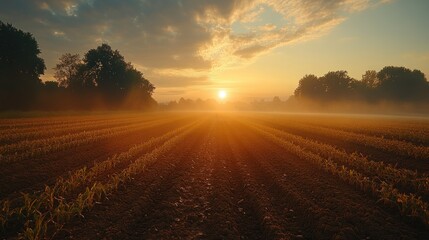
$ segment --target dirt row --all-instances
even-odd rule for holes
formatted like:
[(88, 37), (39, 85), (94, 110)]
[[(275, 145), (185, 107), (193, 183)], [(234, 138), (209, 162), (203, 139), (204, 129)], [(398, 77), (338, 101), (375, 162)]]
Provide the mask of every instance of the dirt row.
[[(287, 209), (293, 209), (298, 215), (306, 217), (300, 219), (306, 233), (312, 233), (315, 235), (306, 236), (314, 239), (326, 238), (355, 239), (363, 239), (367, 238), (378, 239), (393, 239), (399, 235), (412, 237), (415, 230), (402, 223), (401, 217), (395, 213), (385, 211), (370, 197), (341, 182), (336, 178), (322, 171), (308, 161), (292, 154), (265, 141), (255, 134), (235, 126), (236, 133), (241, 135), (243, 149), (247, 149), (254, 157), (243, 158), (253, 170), (253, 175), (262, 182), (263, 186), (272, 186), (270, 193), (280, 192), (279, 199), (287, 199)], [(256, 141), (258, 146), (257, 151), (252, 147)], [(243, 156), (242, 152), (237, 156)]]
[(360, 153), (365, 156), (369, 159), (374, 161), (383, 162), (398, 166), (400, 168), (404, 168), (408, 169), (415, 170), (422, 173), (429, 173), (429, 161), (426, 159), (420, 159), (408, 158), (404, 159), (404, 157), (395, 154), (386, 150), (357, 143), (353, 143), (347, 142), (335, 137), (327, 136), (321, 133), (300, 127), (296, 127), (290, 124), (276, 120), (278, 121), (264, 120), (259, 120), (257, 122), (266, 126), (273, 127), (284, 131), (293, 134), (304, 137), (309, 139), (328, 144), (332, 145), (349, 153), (353, 153), (355, 152)]
[(86, 218), (76, 218), (65, 227), (56, 237), (74, 239), (425, 239), (429, 234), (428, 230), (401, 217), (395, 210), (387, 209), (371, 197), (342, 182), (303, 159), (288, 152), (264, 139), (255, 132), (237, 122), (230, 116), (213, 116), (202, 126), (193, 131), (183, 142), (148, 166), (146, 170), (99, 205), (84, 214)]
[(169, 122), (150, 128), (124, 134), (88, 144), (38, 157), (22, 161), (13, 162), (8, 164), (4, 164), (0, 169), (0, 199), (6, 198), (12, 198), (20, 194), (20, 192), (29, 192), (42, 189), (46, 185), (51, 185), (59, 176), (66, 176), (68, 172), (77, 170), (85, 166), (90, 167), (96, 162), (103, 161), (116, 154), (126, 151), (134, 145), (144, 142), (152, 137), (156, 137), (173, 130), (188, 123), (191, 119), (187, 118), (176, 119), (174, 118)]
[[(118, 120), (126, 118), (130, 119), (133, 118), (141, 118), (141, 115), (132, 114), (128, 115), (120, 114), (101, 114), (99, 115), (91, 115), (87, 116), (83, 115), (69, 116), (40, 117), (17, 118), (7, 119), (0, 119), (0, 130), (8, 130), (12, 129), (21, 130), (33, 130), (59, 126), (64, 125), (80, 123), (93, 123), (107, 120), (112, 121)], [(144, 117), (157, 116), (154, 114), (145, 114)]]

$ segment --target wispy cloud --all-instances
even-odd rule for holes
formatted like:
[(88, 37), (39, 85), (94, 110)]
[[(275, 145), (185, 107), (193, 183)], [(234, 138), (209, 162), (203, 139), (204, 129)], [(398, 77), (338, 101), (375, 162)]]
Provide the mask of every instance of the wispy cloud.
[[(245, 63), (277, 47), (294, 42), (303, 41), (323, 35), (343, 21), (350, 13), (363, 10), (390, 1), (382, 0), (208, 0), (204, 1), (184, 0), (37, 0), (30, 1), (22, 0), (0, 1), (0, 20), (5, 21), (34, 34), (39, 42), (49, 68), (48, 75), (62, 52), (81, 53), (103, 42), (111, 44), (113, 48), (120, 50), (123, 55), (142, 69), (161, 87), (179, 87), (209, 83), (208, 74), (212, 71)], [(236, 31), (234, 25), (243, 25), (243, 31)], [(279, 18), (270, 18), (274, 13)]]

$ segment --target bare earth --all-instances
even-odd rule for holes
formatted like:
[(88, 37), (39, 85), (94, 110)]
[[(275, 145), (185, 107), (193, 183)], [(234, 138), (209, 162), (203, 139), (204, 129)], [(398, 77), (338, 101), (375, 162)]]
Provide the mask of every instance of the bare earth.
[[(128, 116), (100, 116), (87, 119), (89, 132), (100, 128), (89, 126), (91, 122), (107, 119), (112, 124), (103, 125), (105, 129), (129, 125), (137, 130), (100, 137), (101, 133), (91, 137), (101, 139), (75, 146), (66, 146), (17, 159), (16, 155), (28, 151), (17, 146), (13, 153), (7, 152), (7, 145), (65, 135), (67, 131), (61, 131), (61, 121), (57, 131), (51, 127), (52, 134), (33, 138), (30, 133), (49, 129), (49, 125), (25, 125), (33, 119), (0, 120), (0, 133), (13, 129), (20, 129), (27, 134), (23, 139), (0, 139), (2, 157), (13, 156), (6, 160), (0, 158), (0, 200), (12, 202), (12, 207), (20, 207), (22, 192), (34, 194), (35, 200), (45, 186), (54, 186), (59, 178), (67, 179), (72, 173), (86, 166), (88, 172), (96, 165), (149, 140), (184, 127), (184, 129), (149, 146), (143, 147), (135, 154), (61, 196), (69, 202), (75, 201), (77, 195), (95, 183), (107, 184), (112, 176), (126, 170), (138, 159), (150, 154), (157, 156), (146, 160), (141, 170), (134, 172), (116, 188), (110, 190), (93, 204), (84, 208), (82, 215), (75, 214), (59, 226), (49, 222), (46, 234), (57, 239), (276, 239), (429, 239), (429, 229), (423, 218), (408, 214), (392, 203), (381, 200), (379, 196), (328, 170), (299, 152), (288, 148), (283, 144), (294, 144), (304, 151), (324, 159), (336, 161), (335, 157), (329, 158), (308, 145), (286, 138), (274, 129), (308, 139), (316, 143), (324, 143), (350, 154), (356, 152), (370, 161), (401, 169), (417, 171), (420, 177), (426, 177), (429, 170), (429, 161), (425, 154), (429, 144), (429, 121), (424, 119), (374, 119), (372, 120), (393, 130), (383, 134), (370, 129), (367, 118), (333, 116), (265, 114), (211, 113), (160, 113), (155, 114)], [(406, 150), (398, 151), (391, 147), (371, 146), (343, 137), (339, 131), (369, 136), (391, 144), (409, 143)], [(9, 219), (0, 233), (0, 238), (16, 238), (23, 235), (26, 225), (7, 215), (3, 209), (3, 218)], [(351, 164), (338, 162), (338, 168), (354, 169), (378, 184), (382, 182), (371, 173), (367, 173)], [(414, 194), (427, 202), (427, 192), (391, 183), (402, 192)], [(313, 126), (337, 131), (333, 133), (316, 130)], [(85, 128), (77, 128), (73, 133), (83, 133)], [(78, 123), (80, 118), (71, 118), (69, 122)], [(353, 121), (357, 124), (354, 129), (349, 126)], [(54, 117), (47, 120), (53, 122), (59, 120)], [(46, 212), (51, 211), (46, 207), (41, 207)], [(63, 140), (54, 143), (61, 146)], [(175, 142), (175, 135), (181, 138)]]

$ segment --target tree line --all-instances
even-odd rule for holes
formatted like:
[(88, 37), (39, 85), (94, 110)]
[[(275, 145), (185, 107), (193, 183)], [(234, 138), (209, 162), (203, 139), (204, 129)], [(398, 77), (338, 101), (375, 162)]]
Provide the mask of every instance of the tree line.
[[(32, 110), (37, 109), (46, 110), (83, 109), (146, 109), (158, 105), (152, 97), (155, 87), (130, 62), (126, 62), (118, 50), (114, 50), (107, 44), (103, 44), (85, 53), (83, 57), (77, 54), (66, 53), (61, 56), (54, 69), (56, 81), (41, 82), (40, 77), (46, 69), (45, 61), (39, 56), (41, 52), (37, 42), (31, 33), (25, 32), (0, 21), (0, 110)], [(357, 102), (369, 104), (376, 104), (382, 102), (421, 105), (429, 105), (429, 84), (424, 74), (419, 70), (411, 70), (404, 67), (387, 66), (379, 71), (371, 70), (365, 72), (360, 80), (354, 79), (348, 75), (347, 71), (332, 71), (320, 77), (312, 74), (304, 76), (288, 102), (311, 102), (319, 104), (345, 102)], [(205, 107), (212, 106), (212, 102), (197, 101), (193, 103), (182, 99), (176, 104), (169, 104), (171, 108)], [(283, 108), (283, 103), (276, 97), (271, 105), (277, 108)], [(257, 105), (265, 106), (265, 103)]]
[(419, 70), (411, 70), (404, 67), (386, 66), (378, 72), (374, 70), (368, 70), (362, 75), (362, 79), (358, 80), (351, 78), (346, 71), (331, 71), (321, 77), (313, 75), (305, 75), (299, 82), (298, 86), (294, 92), (294, 99), (298, 101), (310, 101), (324, 103), (347, 102), (361, 102), (371, 104), (385, 102), (392, 103), (425, 104), (429, 103), (429, 84), (424, 74)]
[(118, 50), (114, 50), (107, 44), (103, 44), (94, 49), (90, 49), (82, 58), (77, 54), (63, 53), (54, 69), (56, 81), (41, 82), (40, 77), (46, 69), (45, 61), (39, 56), (41, 52), (37, 42), (31, 34), (15, 28), (10, 24), (6, 24), (0, 21), (0, 110), (32, 110), (36, 109), (45, 110), (84, 109), (145, 109), (153, 107), (157, 104), (152, 97), (155, 87), (130, 63), (125, 60)]

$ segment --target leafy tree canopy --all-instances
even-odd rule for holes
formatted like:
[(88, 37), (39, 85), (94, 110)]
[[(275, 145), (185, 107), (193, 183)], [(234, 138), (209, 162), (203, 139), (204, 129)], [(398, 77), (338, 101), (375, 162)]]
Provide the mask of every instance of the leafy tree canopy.
[(335, 101), (362, 100), (370, 102), (379, 101), (406, 102), (423, 102), (429, 99), (429, 84), (426, 78), (422, 72), (418, 70), (412, 70), (402, 67), (398, 67), (388, 66), (377, 72), (373, 70), (366, 71), (360, 81), (349, 77), (346, 71), (341, 71), (329, 72), (322, 77), (318, 77), (314, 75), (306, 75), (299, 81), (299, 85), (295, 91), (294, 96), (298, 99), (304, 99), (320, 101)]
[(36, 41), (32, 35), (16, 28), (9, 24), (6, 24), (0, 21), (0, 83), (1, 89), (9, 91), (29, 90), (40, 86), (41, 82), (39, 76), (44, 73), (45, 68), (44, 60), (38, 56), (41, 52)]

